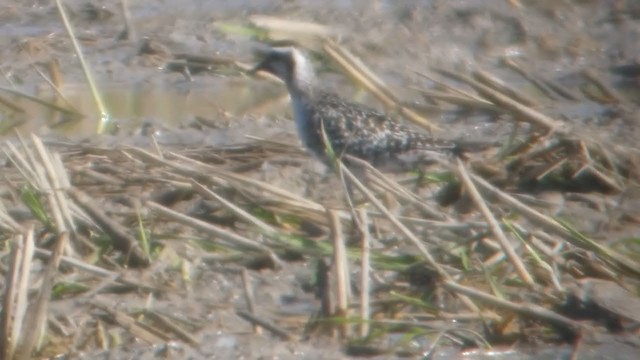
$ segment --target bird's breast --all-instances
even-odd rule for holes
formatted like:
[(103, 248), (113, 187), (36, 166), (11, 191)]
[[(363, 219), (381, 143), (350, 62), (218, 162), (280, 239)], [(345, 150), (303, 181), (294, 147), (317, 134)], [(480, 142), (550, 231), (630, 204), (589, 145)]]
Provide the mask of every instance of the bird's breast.
[(305, 147), (321, 157), (324, 152), (322, 149), (322, 142), (319, 136), (318, 125), (315, 121), (315, 115), (313, 107), (304, 99), (292, 97), (292, 108), (298, 136)]

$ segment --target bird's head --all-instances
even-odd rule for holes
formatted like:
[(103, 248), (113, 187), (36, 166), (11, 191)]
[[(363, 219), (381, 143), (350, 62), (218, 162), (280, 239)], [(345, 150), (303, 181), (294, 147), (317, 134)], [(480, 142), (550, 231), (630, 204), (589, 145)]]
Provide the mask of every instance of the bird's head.
[(261, 71), (267, 72), (279, 78), (289, 86), (309, 85), (313, 82), (315, 77), (314, 72), (308, 59), (297, 49), (293, 47), (274, 47), (265, 52), (262, 61), (255, 66), (251, 71), (252, 74)]

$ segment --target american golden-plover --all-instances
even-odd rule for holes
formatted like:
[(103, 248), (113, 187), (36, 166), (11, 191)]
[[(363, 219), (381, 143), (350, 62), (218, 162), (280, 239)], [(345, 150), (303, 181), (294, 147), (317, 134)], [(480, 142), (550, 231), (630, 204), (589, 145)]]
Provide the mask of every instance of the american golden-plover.
[(403, 161), (402, 157), (411, 153), (408, 157), (415, 160), (415, 153), (424, 152), (456, 153), (460, 151), (454, 143), (437, 139), (427, 134), (413, 130), (398, 123), (382, 112), (361, 104), (347, 101), (335, 94), (321, 89), (316, 81), (315, 73), (308, 59), (295, 47), (280, 47), (269, 49), (260, 63), (251, 72), (263, 71), (273, 74), (285, 83), (289, 93), (298, 134), (304, 146), (321, 160), (328, 161), (323, 131), (335, 154), (339, 157), (346, 154), (369, 162), (376, 167)]

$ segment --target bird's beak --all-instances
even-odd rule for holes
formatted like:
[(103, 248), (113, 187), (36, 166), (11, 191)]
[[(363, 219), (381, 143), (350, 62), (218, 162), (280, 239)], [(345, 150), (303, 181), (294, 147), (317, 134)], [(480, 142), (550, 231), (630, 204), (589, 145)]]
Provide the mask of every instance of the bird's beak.
[(247, 71), (247, 74), (251, 76), (255, 76), (258, 71), (260, 71), (260, 67), (259, 69), (260, 64), (257, 64), (252, 68)]
[(251, 69), (247, 72), (250, 76), (254, 76), (259, 72), (265, 70), (265, 66), (264, 65), (265, 61), (263, 60), (262, 60)]
[(266, 70), (266, 65), (265, 67), (266, 59), (266, 55), (268, 54), (267, 50), (259, 49), (258, 49), (254, 52), (259, 56), (260, 60), (252, 69), (247, 72), (248, 75), (255, 76), (259, 71), (263, 71)]
[(260, 71), (259, 67), (257, 66), (253, 67), (253, 68), (248, 70), (247, 73), (250, 76), (254, 76), (256, 75), (258, 71)]

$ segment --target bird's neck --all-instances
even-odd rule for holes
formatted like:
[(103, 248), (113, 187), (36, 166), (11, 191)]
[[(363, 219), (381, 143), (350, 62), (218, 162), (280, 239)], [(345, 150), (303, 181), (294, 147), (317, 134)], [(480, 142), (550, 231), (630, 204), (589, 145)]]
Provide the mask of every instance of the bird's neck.
[(291, 100), (291, 105), (296, 125), (297, 132), (304, 146), (311, 150), (319, 147), (317, 136), (317, 130), (314, 125), (313, 92), (313, 85), (309, 82), (297, 80), (298, 81), (287, 82), (287, 86)]
[(310, 108), (309, 107), (312, 101), (313, 93), (313, 85), (309, 82), (297, 79), (293, 81), (287, 81), (286, 85), (290, 96), (296, 122), (304, 122), (308, 121)]
[(306, 79), (294, 78), (286, 80), (286, 85), (289, 92), (292, 98), (297, 98), (301, 97), (310, 96), (312, 92), (314, 86), (313, 79)]

